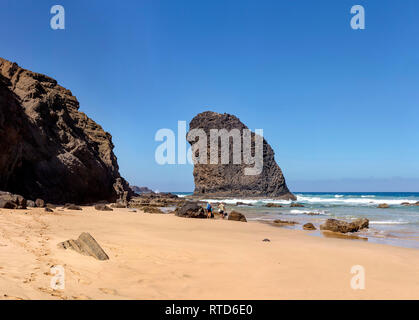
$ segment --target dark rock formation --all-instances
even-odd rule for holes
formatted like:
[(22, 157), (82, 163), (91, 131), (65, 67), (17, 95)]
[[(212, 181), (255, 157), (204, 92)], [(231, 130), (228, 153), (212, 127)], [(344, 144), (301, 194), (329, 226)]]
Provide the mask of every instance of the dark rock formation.
[(29, 199), (42, 199), (55, 203), (75, 202), (80, 204), (105, 199), (115, 202), (120, 197), (129, 197), (131, 192), (126, 181), (120, 178), (117, 160), (113, 152), (113, 146), (110, 134), (106, 132), (97, 124), (83, 113), (79, 111), (79, 103), (70, 91), (58, 85), (57, 81), (47, 76), (22, 69), (16, 64), (0, 58), (0, 189), (20, 194)]
[(385, 203), (381, 204), (379, 204), (377, 208), (389, 208), (389, 205)]
[(228, 216), (228, 220), (236, 221), (247, 222), (247, 220), (245, 216), (241, 213), (233, 210), (233, 212), (232, 210)]
[(413, 203), (405, 202), (401, 203), (401, 205), (406, 206), (419, 206), (419, 201), (415, 202), (417, 203)]
[(55, 212), (50, 208), (46, 207), (44, 210), (45, 212), (49, 212), (50, 213)]
[(186, 202), (185, 204), (179, 207), (175, 210), (175, 215), (180, 217), (193, 218), (207, 218), (207, 216), (204, 209), (196, 202)]
[(141, 209), (145, 207), (162, 207), (177, 206), (183, 204), (185, 200), (172, 193), (144, 193), (137, 196), (135, 196), (129, 201), (128, 206), (131, 208), (139, 208)]
[(282, 205), (274, 203), (268, 203), (264, 206), (269, 207), (282, 207)]
[(67, 249), (72, 249), (79, 253), (84, 255), (91, 256), (99, 260), (108, 260), (109, 258), (105, 252), (96, 241), (89, 233), (84, 232), (79, 236), (77, 240), (69, 240), (62, 242), (58, 244), (58, 248)]
[(304, 207), (304, 205), (297, 203), (291, 203), (290, 207)]
[(0, 208), (9, 209), (26, 209), (27, 207), (27, 201), (24, 197), (7, 192), (0, 191)]
[(155, 192), (147, 187), (130, 186), (130, 189), (136, 194), (153, 193)]
[(342, 233), (355, 232), (356, 232), (362, 229), (370, 227), (369, 226), (369, 220), (365, 218), (361, 218), (349, 223), (344, 221), (333, 219), (328, 219), (324, 224), (320, 225), (320, 230), (325, 230)]
[[(205, 133), (207, 137), (207, 158), (205, 163), (195, 163), (194, 168), (195, 196), (249, 197), (276, 197), (286, 199), (295, 199), (294, 195), (290, 193), (281, 170), (275, 161), (274, 156), (274, 152), (264, 138), (263, 143), (263, 166), (260, 174), (252, 175), (246, 175), (244, 170), (255, 166), (243, 163), (243, 144), (240, 145), (241, 149), (241, 164), (233, 164), (233, 146), (232, 139), (230, 139), (230, 154), (229, 163), (221, 164), (221, 152), (219, 148), (218, 164), (210, 164), (210, 129), (224, 129), (229, 132), (233, 129), (239, 129), (243, 142), (243, 130), (248, 128), (235, 116), (228, 114), (221, 114), (214, 112), (207, 111), (199, 114), (190, 121), (190, 130), (195, 129), (202, 129)], [(252, 144), (251, 148), (253, 156), (255, 153), (255, 135), (253, 132), (251, 138)], [(198, 137), (193, 140), (190, 136), (188, 139), (192, 146), (198, 142)], [(204, 158), (196, 149), (195, 155)]]
[(316, 230), (316, 227), (311, 223), (307, 223), (303, 225), (303, 229), (306, 230)]

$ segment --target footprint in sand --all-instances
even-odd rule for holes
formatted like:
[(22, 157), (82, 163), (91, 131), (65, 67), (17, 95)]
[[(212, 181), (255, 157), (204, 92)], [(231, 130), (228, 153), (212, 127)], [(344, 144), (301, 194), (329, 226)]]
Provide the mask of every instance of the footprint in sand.
[(106, 294), (114, 295), (118, 295), (117, 291), (115, 289), (103, 288), (99, 288), (100, 291)]

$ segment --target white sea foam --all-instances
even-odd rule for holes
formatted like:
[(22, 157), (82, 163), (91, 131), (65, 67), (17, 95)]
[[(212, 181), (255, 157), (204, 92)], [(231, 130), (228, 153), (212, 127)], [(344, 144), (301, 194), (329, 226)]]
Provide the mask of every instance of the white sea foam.
[(287, 212), (284, 212), (284, 214), (296, 214), (294, 215), (303, 214), (307, 214), (314, 213), (316, 215), (325, 215), (326, 213), (326, 211), (320, 210), (305, 210), (297, 209), (293, 209)]
[(413, 201), (408, 199), (380, 199), (358, 198), (329, 198), (313, 197), (298, 195), (297, 197), (297, 201), (303, 203), (320, 203), (318, 204), (324, 203), (340, 205), (358, 205), (371, 206), (386, 203), (390, 205), (399, 205), (404, 202), (415, 203), (416, 200)]
[(409, 222), (405, 221), (395, 221), (390, 220), (386, 221), (370, 221), (369, 224), (380, 224), (384, 225), (385, 224), (392, 225), (405, 224), (409, 224)]
[(341, 198), (345, 196), (343, 195), (336, 195), (333, 197), (337, 198)]

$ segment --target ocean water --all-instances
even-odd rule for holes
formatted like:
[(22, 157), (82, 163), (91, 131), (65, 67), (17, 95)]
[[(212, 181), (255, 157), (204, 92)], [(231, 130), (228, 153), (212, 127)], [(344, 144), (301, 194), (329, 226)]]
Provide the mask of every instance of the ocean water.
[[(305, 206), (300, 208), (289, 208), (291, 201), (268, 199), (207, 199), (203, 200), (216, 204), (221, 201), (227, 205), (227, 210), (235, 209), (245, 214), (248, 220), (271, 221), (276, 219), (297, 221), (299, 225), (287, 227), (301, 229), (304, 223), (311, 222), (318, 228), (320, 224), (329, 218), (341, 219), (349, 221), (362, 217), (368, 218), (370, 222), (370, 229), (356, 233), (362, 237), (366, 237), (369, 241), (419, 249), (419, 206), (402, 206), (401, 203), (405, 202), (414, 203), (419, 201), (419, 193), (383, 193), (313, 192), (295, 193), (297, 202)], [(268, 208), (264, 205), (269, 202), (284, 205), (280, 208)], [(386, 209), (377, 208), (378, 204), (387, 203), (390, 207)], [(237, 201), (253, 205), (251, 206), (234, 206)], [(181, 196), (186, 196), (192, 193), (175, 193)], [(312, 232), (316, 236), (321, 236), (321, 232)], [(316, 215), (308, 215), (312, 212)]]

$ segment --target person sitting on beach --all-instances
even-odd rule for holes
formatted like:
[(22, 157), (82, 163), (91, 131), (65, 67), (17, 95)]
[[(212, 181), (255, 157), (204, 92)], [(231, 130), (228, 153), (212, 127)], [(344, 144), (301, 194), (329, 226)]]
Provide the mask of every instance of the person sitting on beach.
[(225, 208), (223, 203), (221, 203), (218, 205), (219, 213), (221, 216), (223, 220), (226, 217), (227, 213), (225, 212)]
[(211, 204), (208, 202), (207, 206), (206, 210), (207, 208), (207, 212), (208, 218), (214, 218), (214, 216)]

